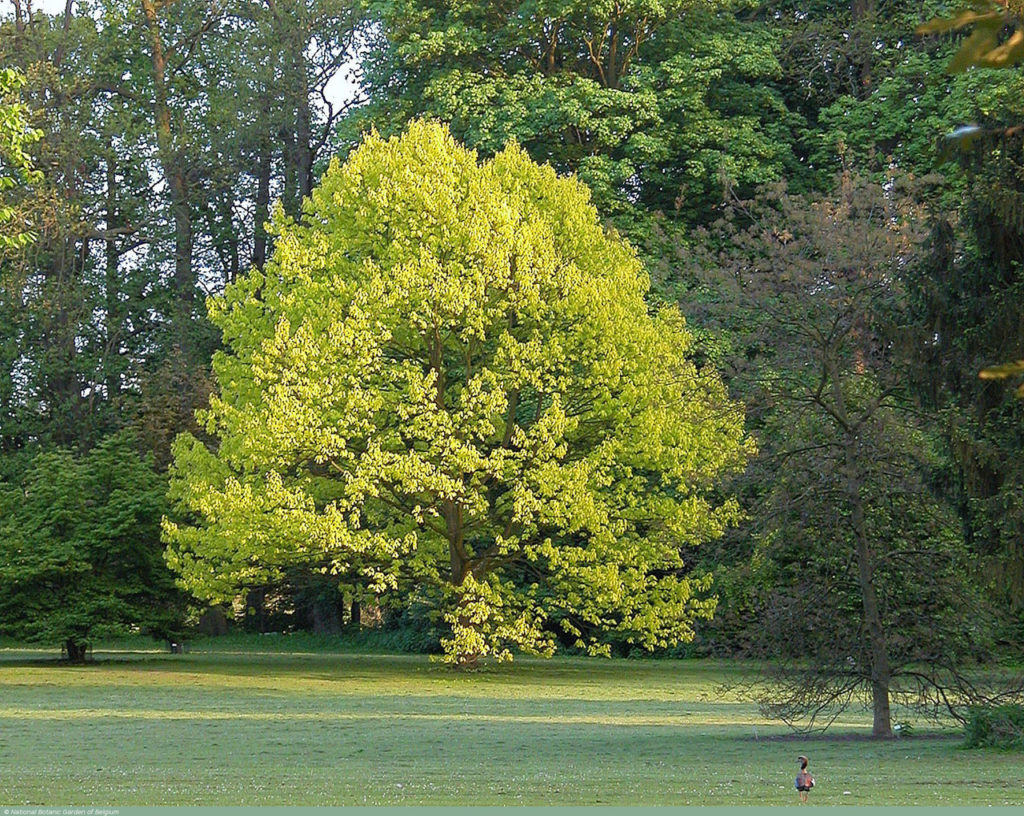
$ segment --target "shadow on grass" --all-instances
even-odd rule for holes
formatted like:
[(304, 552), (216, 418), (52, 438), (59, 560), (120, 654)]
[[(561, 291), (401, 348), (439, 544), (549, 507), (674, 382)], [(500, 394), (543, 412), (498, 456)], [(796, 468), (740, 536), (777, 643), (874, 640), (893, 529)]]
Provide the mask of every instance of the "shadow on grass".
[(758, 738), (748, 737), (749, 741), (771, 742), (830, 743), (860, 743), (880, 745), (891, 745), (905, 743), (920, 743), (926, 741), (955, 741), (964, 739), (962, 729), (951, 727), (947, 729), (908, 734), (904, 736), (885, 739), (879, 739), (872, 736), (869, 730), (833, 732), (832, 730), (811, 733), (795, 732), (780, 734), (763, 735)]
[(112, 666), (139, 665), (164, 660), (170, 664), (174, 663), (164, 658), (155, 658), (145, 654), (110, 657), (88, 658), (83, 661), (73, 662), (59, 656), (41, 657), (8, 656), (0, 654), (0, 668), (34, 668), (57, 669), (63, 668), (72, 669), (108, 668)]

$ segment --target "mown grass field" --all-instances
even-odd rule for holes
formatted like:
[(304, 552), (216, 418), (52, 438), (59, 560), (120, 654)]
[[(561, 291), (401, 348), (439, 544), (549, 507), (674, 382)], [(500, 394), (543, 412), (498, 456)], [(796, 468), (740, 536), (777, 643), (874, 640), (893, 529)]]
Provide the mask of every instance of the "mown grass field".
[(1019, 754), (962, 750), (960, 734), (916, 727), (911, 737), (880, 745), (864, 739), (870, 724), (867, 715), (844, 719), (825, 737), (797, 737), (759, 717), (756, 707), (719, 690), (739, 669), (731, 664), (709, 661), (523, 660), (471, 674), (458, 674), (423, 657), (292, 653), (276, 643), (272, 651), (195, 651), (186, 655), (96, 651), (94, 665), (75, 667), (58, 664), (50, 653), (0, 649), (0, 805), (479, 805), (792, 805), (797, 799), (792, 783), (800, 753), (809, 755), (818, 784), (811, 795), (814, 805), (1024, 805), (1024, 762)]

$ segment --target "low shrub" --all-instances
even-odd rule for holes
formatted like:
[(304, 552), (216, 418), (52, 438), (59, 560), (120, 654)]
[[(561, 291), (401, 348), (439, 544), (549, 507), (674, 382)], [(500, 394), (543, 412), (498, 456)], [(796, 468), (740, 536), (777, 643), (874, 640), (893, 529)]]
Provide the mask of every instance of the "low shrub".
[(969, 711), (965, 729), (966, 747), (971, 748), (989, 747), (1010, 750), (1024, 750), (1024, 704), (1006, 704), (997, 706), (973, 706)]

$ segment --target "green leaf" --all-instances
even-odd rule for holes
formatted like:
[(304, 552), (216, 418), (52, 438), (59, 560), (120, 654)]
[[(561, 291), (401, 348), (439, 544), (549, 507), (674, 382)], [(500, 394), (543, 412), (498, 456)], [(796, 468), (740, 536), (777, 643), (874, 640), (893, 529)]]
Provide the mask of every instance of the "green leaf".
[(1017, 64), (1024, 60), (1024, 31), (1017, 29), (1005, 42), (988, 53), (980, 64), (986, 67), (997, 68), (1006, 68)]
[(915, 29), (915, 33), (921, 35), (945, 33), (959, 29), (975, 23), (991, 24), (995, 21), (1001, 25), (1003, 10), (993, 11), (987, 10), (993, 8), (993, 4), (989, 2), (977, 2), (974, 8), (982, 10), (964, 10), (950, 18), (935, 18), (920, 25)]
[(1024, 360), (1018, 360), (1018, 361), (987, 367), (979, 372), (979, 378), (990, 380), (1003, 379), (1021, 374), (1024, 374)]
[(973, 32), (966, 40), (946, 68), (947, 73), (958, 73), (982, 64), (984, 59), (998, 45), (998, 36), (1002, 26), (1002, 18), (997, 16), (994, 21), (978, 24)]

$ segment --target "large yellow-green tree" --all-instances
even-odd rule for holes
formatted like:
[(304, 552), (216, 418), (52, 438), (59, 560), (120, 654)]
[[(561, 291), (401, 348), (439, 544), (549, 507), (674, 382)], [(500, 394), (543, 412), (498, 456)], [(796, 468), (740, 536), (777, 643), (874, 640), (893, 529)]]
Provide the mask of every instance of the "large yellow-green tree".
[(169, 561), (185, 587), (202, 598), (223, 599), (302, 564), (346, 577), (355, 572), (378, 593), (416, 593), (436, 600), (449, 632), (443, 642), (448, 660), (466, 665), (487, 654), (506, 659), (514, 648), (550, 655), (560, 630), (596, 654), (607, 650), (607, 635), (650, 649), (691, 639), (693, 621), (714, 611), (707, 580), (689, 575), (680, 552), (718, 534), (737, 516), (736, 504), (720, 494), (722, 476), (741, 467), (750, 451), (739, 407), (730, 402), (716, 372), (689, 361), (692, 339), (675, 307), (650, 312), (644, 298), (650, 282), (632, 247), (602, 227), (585, 186), (536, 164), (514, 144), (483, 164), (436, 123), (416, 122), (399, 138), (368, 137), (344, 164), (334, 163), (305, 206), (302, 223), (277, 216), (275, 253), (263, 271), (243, 276), (209, 307), (227, 346), (213, 361), (219, 389), (201, 418), (210, 439), (182, 435), (175, 444), (171, 491), (179, 514), (165, 525)]

